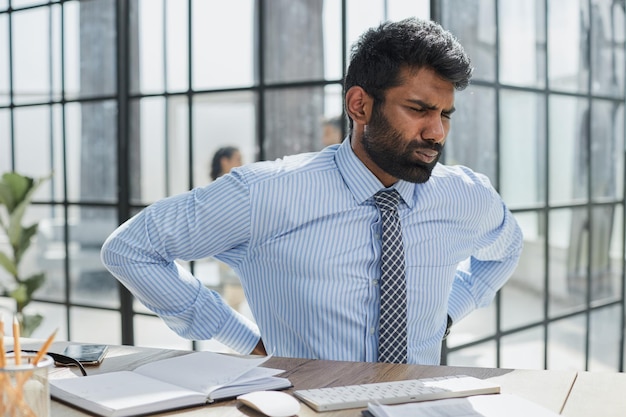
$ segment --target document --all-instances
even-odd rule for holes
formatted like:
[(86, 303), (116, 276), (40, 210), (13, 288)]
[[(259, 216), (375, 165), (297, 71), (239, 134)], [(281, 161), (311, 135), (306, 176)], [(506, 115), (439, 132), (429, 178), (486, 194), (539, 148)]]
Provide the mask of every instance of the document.
[(284, 370), (260, 367), (270, 357), (246, 358), (203, 351), (158, 361), (143, 365), (132, 371), (121, 371), (74, 378), (50, 379), (50, 390), (52, 397), (101, 416), (110, 417), (125, 417), (152, 413), (180, 408), (196, 406), (258, 390), (271, 390), (287, 388), (292, 385), (288, 379), (275, 376)]
[(412, 417), (416, 416), (425, 417), (527, 417), (557, 417), (559, 414), (526, 399), (512, 394), (492, 394), (490, 395), (481, 395), (464, 398), (448, 399), (414, 403), (407, 403), (399, 405), (385, 405), (369, 403), (367, 411), (362, 414), (369, 416), (380, 417)]

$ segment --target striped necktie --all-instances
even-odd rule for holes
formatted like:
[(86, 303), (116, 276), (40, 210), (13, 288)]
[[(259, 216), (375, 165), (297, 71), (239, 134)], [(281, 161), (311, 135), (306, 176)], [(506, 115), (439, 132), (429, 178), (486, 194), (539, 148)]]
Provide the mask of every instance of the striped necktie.
[(405, 268), (405, 262), (401, 228), (397, 208), (400, 198), (396, 189), (379, 191), (373, 198), (381, 213), (382, 221), (382, 239), (380, 301), (379, 342), (379, 362), (396, 363), (407, 363), (407, 324)]

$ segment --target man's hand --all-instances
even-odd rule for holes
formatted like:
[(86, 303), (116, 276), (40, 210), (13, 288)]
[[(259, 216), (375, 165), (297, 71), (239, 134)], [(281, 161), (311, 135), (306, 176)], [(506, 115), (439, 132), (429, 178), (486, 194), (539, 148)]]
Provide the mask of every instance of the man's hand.
[(259, 339), (259, 341), (251, 353), (252, 354), (256, 355), (267, 356), (267, 353), (263, 343), (262, 339)]

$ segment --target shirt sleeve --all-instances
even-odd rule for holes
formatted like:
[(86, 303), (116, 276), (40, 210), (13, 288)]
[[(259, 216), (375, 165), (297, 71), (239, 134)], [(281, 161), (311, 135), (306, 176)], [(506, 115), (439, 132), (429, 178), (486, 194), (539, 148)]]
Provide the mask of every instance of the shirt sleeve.
[(170, 328), (181, 336), (190, 339), (215, 339), (240, 353), (250, 353), (259, 340), (259, 332), (256, 325), (227, 305), (218, 293), (207, 288), (186, 269), (179, 265), (176, 260), (191, 260), (204, 258), (245, 246), (249, 240), (250, 213), (248, 191), (245, 183), (238, 175), (228, 175), (207, 186), (156, 202), (119, 227), (104, 243), (101, 253), (102, 260), (107, 269), (146, 307), (161, 317)]
[(448, 313), (455, 323), (477, 308), (484, 307), (490, 304), (498, 291), (507, 281), (517, 266), (523, 245), (523, 236), (520, 228), (512, 214), (504, 204), (498, 194), (489, 186), (491, 193), (491, 203), (485, 212), (481, 222), (477, 225), (477, 237), (473, 255), (458, 266), (451, 293), (449, 297)]

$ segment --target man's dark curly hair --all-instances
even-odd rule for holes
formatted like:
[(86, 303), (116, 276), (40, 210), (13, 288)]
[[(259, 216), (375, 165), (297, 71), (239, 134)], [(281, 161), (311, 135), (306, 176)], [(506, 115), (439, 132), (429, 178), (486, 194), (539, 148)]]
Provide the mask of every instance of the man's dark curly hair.
[(452, 34), (436, 23), (415, 18), (409, 18), (398, 22), (386, 22), (365, 32), (352, 47), (350, 62), (344, 82), (344, 95), (352, 86), (360, 86), (380, 104), (384, 101), (384, 93), (387, 89), (401, 84), (400, 69), (418, 70), (422, 68), (431, 68), (442, 78), (452, 83), (458, 91), (468, 87), (472, 72), (471, 62), (461, 45)]

